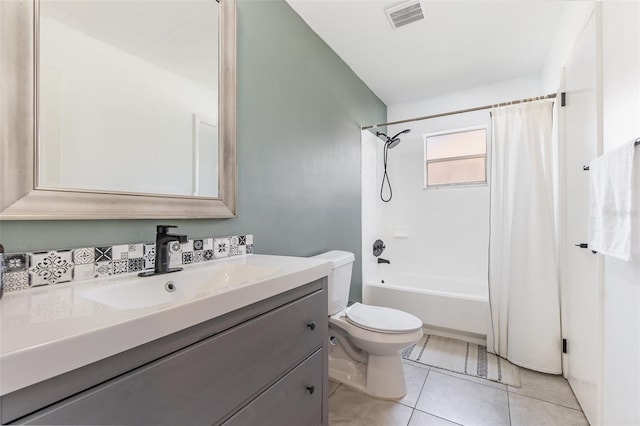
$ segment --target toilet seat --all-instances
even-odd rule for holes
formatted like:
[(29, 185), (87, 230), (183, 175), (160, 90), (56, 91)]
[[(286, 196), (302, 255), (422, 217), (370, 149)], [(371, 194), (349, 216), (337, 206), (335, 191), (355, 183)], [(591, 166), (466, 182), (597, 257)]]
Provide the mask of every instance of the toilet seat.
[(390, 308), (367, 305), (356, 303), (344, 310), (348, 322), (360, 328), (371, 331), (383, 333), (408, 333), (422, 329), (423, 322), (418, 318), (406, 312)]

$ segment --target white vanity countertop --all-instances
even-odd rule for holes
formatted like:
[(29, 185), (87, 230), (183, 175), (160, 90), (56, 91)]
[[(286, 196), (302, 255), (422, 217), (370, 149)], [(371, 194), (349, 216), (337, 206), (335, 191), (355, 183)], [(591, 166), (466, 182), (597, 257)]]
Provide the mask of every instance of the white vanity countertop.
[[(287, 291), (328, 275), (332, 264), (322, 259), (259, 255), (245, 257), (188, 265), (180, 272), (144, 278), (133, 275), (107, 277), (81, 282), (45, 286), (6, 294), (0, 302), (0, 396), (127, 350)], [(103, 295), (110, 295), (111, 291), (129, 291), (132, 278), (144, 285), (154, 286), (154, 279), (162, 289), (161, 293), (154, 289), (152, 294), (131, 294), (130, 298), (107, 300)], [(174, 281), (177, 287), (175, 300), (166, 302), (150, 296), (164, 297), (164, 283), (168, 281)], [(247, 277), (234, 271), (261, 271), (258, 278)], [(216, 284), (207, 283), (205, 278), (213, 276)], [(198, 285), (182, 284), (188, 282), (200, 281)]]

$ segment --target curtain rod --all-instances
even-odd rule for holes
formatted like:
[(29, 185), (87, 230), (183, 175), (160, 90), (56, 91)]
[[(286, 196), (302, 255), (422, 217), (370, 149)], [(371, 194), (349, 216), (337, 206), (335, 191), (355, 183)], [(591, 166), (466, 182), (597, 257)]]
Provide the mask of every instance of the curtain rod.
[(478, 107), (466, 109), (443, 113), (431, 115), (396, 121), (360, 127), (364, 130), (381, 127), (389, 125), (399, 124), (435, 118), (464, 113), (489, 109), (498, 107), (518, 104), (540, 100), (556, 98), (558, 94), (555, 93), (532, 98), (523, 99)]

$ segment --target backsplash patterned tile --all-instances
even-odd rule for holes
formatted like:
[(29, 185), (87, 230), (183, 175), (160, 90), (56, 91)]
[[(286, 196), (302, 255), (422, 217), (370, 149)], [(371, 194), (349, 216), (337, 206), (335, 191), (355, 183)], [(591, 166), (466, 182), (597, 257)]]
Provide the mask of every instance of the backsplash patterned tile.
[(155, 244), (144, 244), (144, 255), (143, 255), (145, 266), (144, 264), (144, 269), (154, 269), (155, 267)]
[(194, 244), (193, 241), (190, 240), (185, 243), (181, 243), (181, 251), (184, 253), (189, 252), (193, 252), (194, 248)]
[(182, 246), (178, 241), (174, 241), (169, 243), (169, 252), (172, 253), (181, 253), (182, 251)]
[(230, 244), (230, 238), (214, 238), (214, 258), (225, 258), (229, 256)]
[(4, 291), (7, 292), (28, 289), (30, 280), (29, 274), (25, 269), (24, 271), (8, 272), (4, 274)]
[(114, 262), (119, 260), (128, 259), (129, 255), (129, 245), (114, 245), (116, 246), (112, 246), (112, 259)]
[(95, 260), (96, 262), (107, 261), (111, 261), (112, 259), (112, 247), (108, 246), (110, 247), (96, 247), (95, 250)]
[(170, 267), (177, 267), (183, 264), (182, 261), (182, 253), (170, 253), (170, 261), (169, 263)]
[[(80, 281), (101, 277), (131, 273), (153, 269), (155, 265), (155, 243), (140, 243), (108, 246), (87, 247), (71, 249), (24, 253), (8, 253), (3, 255), (5, 268), (2, 285), (5, 293), (16, 291), (26, 290), (32, 287)], [(189, 240), (185, 243), (174, 242), (170, 243), (170, 263), (172, 267), (178, 267), (185, 264), (205, 262), (223, 258), (253, 254), (253, 235), (241, 235), (218, 238), (206, 238)]]
[(137, 257), (139, 258), (129, 258), (128, 261), (128, 272), (137, 272), (141, 271), (145, 269), (145, 259), (141, 257)]
[(95, 278), (97, 276), (95, 264), (91, 263), (92, 264), (76, 264), (73, 268), (73, 281), (77, 281)]
[(205, 261), (210, 261), (214, 259), (214, 257), (213, 250), (204, 250), (203, 255), (204, 262)]
[(112, 262), (108, 261), (104, 261), (106, 262), (97, 262), (95, 265), (95, 270), (98, 277), (103, 277), (108, 276), (112, 274)]
[(128, 269), (128, 259), (124, 259), (116, 260), (112, 261), (112, 274), (115, 275), (123, 274), (129, 272)]
[(93, 264), (95, 260), (95, 248), (81, 248), (73, 250), (73, 261), (75, 265), (82, 264)]
[(5, 256), (5, 267), (7, 272), (11, 272), (26, 271), (28, 267), (28, 257), (26, 253), (21, 253), (23, 254), (19, 254), (9, 255)]
[(35, 286), (61, 283), (71, 281), (73, 268), (72, 257), (72, 252), (69, 250), (54, 251), (34, 253), (30, 255), (30, 264), (29, 273), (31, 276), (31, 285)]

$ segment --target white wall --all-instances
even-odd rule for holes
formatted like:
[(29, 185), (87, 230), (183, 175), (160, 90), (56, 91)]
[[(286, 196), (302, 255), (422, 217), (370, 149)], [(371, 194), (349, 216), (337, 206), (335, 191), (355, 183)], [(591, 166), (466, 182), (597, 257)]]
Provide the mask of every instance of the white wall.
[[(424, 175), (423, 135), (428, 133), (490, 124), (489, 110), (421, 121), (390, 127), (387, 133), (391, 135), (405, 128), (411, 128), (411, 133), (401, 136), (401, 144), (389, 151), (388, 171), (393, 191), (393, 199), (382, 206), (382, 219), (384, 223), (384, 238), (387, 248), (383, 256), (391, 261), (402, 273), (442, 277), (455, 280), (467, 281), (486, 288), (487, 275), (489, 223), (489, 186), (482, 186), (423, 190)], [(540, 95), (540, 80), (536, 77), (530, 77), (484, 86), (418, 102), (388, 106), (388, 120), (392, 121), (462, 109)], [(407, 238), (394, 237), (394, 231), (407, 229)], [(380, 178), (375, 183), (378, 194), (380, 190)], [(374, 183), (363, 180), (363, 187)], [(379, 176), (382, 161), (378, 159)]]
[[(361, 173), (362, 178), (362, 282), (365, 283), (377, 279), (376, 273), (377, 269), (377, 261), (373, 254), (373, 243), (378, 239), (383, 238), (382, 200), (380, 200), (379, 191), (375, 184), (381, 176), (378, 172), (378, 166), (382, 149), (382, 141), (368, 130), (363, 130), (361, 135), (362, 153)], [(387, 256), (385, 252), (382, 257)]]
[[(604, 256), (604, 274), (602, 295), (603, 313), (600, 325), (593, 330), (594, 337), (602, 340), (602, 373), (599, 381), (598, 404), (602, 409), (597, 421), (605, 425), (640, 425), (640, 326), (640, 255), (636, 255), (632, 261), (625, 262)], [(596, 48), (598, 63), (595, 69), (584, 70), (596, 77), (598, 87), (598, 116), (595, 123), (588, 123), (598, 135), (598, 149), (605, 153), (624, 143), (640, 136), (640, 1), (608, 1), (596, 3)], [(566, 15), (564, 23), (564, 29), (560, 30), (543, 71), (543, 81), (546, 91), (554, 90), (566, 62), (594, 5), (576, 3), (571, 6), (575, 13)], [(562, 308), (564, 318), (573, 311), (581, 309), (585, 301), (575, 297), (570, 299), (564, 298)], [(640, 176), (636, 175), (636, 187), (640, 192)], [(570, 187), (566, 196), (570, 203), (572, 198)], [(640, 159), (637, 155), (636, 164), (640, 168)], [(640, 211), (640, 206), (636, 206), (636, 212)], [(640, 217), (634, 223), (640, 223)], [(582, 404), (589, 401), (578, 401)]]
[(563, 2), (563, 10), (555, 31), (553, 43), (550, 47), (547, 58), (541, 72), (541, 82), (544, 93), (554, 93), (560, 86), (561, 71), (582, 32), (584, 25), (592, 14), (594, 7), (594, 1), (567, 1)]
[(114, 190), (132, 190), (131, 182), (145, 182), (146, 186), (138, 188), (138, 192), (155, 192), (190, 195), (192, 186), (193, 144), (193, 113), (206, 117), (217, 117), (217, 94), (203, 87), (62, 24), (52, 19), (43, 19), (41, 27), (42, 35), (41, 57), (42, 89), (43, 96), (49, 95), (44, 104), (55, 110), (55, 117), (47, 111), (43, 116), (43, 138), (45, 143), (55, 139), (60, 145), (59, 152), (52, 153), (60, 158), (60, 170), (53, 170), (49, 175), (55, 180), (58, 173), (59, 184), (64, 187), (107, 188)]
[[(603, 362), (603, 423), (607, 425), (640, 425), (640, 251), (629, 263), (605, 256)], [(605, 153), (630, 140), (640, 137), (640, 2), (610, 1), (600, 3), (602, 28), (602, 125), (603, 149)], [(636, 192), (640, 195), (640, 148), (636, 148)], [(634, 223), (640, 228), (640, 201), (637, 196)]]

